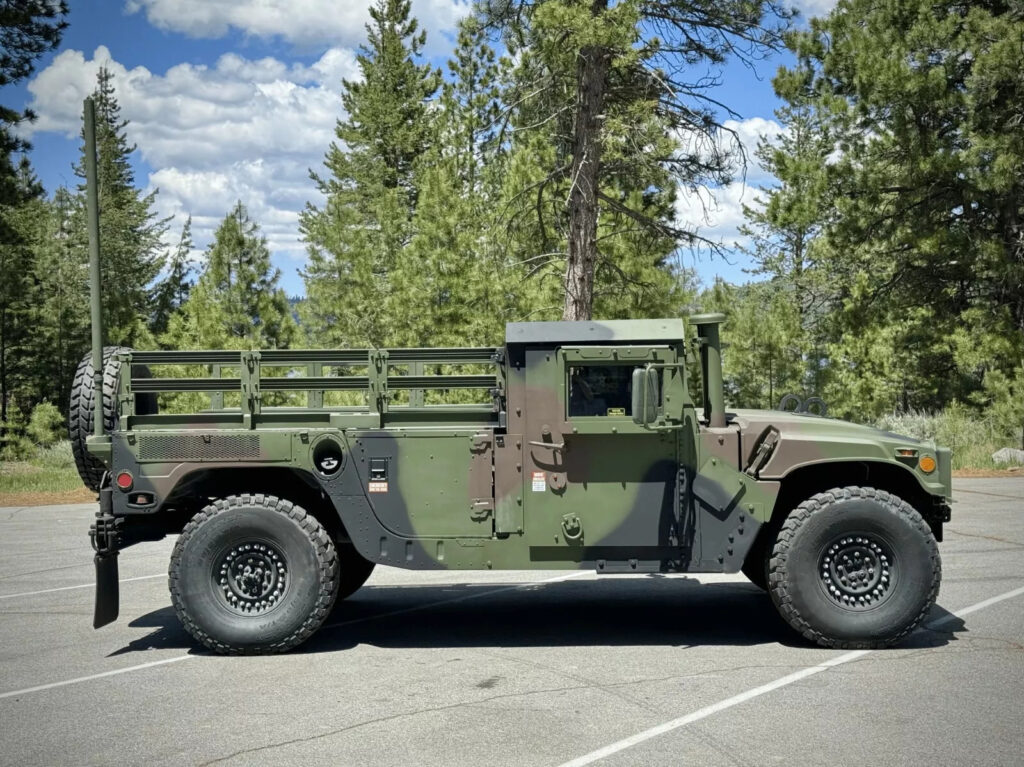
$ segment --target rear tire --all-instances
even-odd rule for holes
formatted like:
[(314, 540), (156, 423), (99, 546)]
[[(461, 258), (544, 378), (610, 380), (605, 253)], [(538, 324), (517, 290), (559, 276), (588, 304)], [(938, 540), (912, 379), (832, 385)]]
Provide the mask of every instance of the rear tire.
[(259, 654), (285, 652), (301, 644), (321, 626), (335, 602), (339, 584), (339, 568), (334, 543), (318, 521), (299, 507), (273, 496), (247, 495), (220, 498), (204, 509), (187, 524), (171, 555), (169, 581), (172, 603), (182, 624), (198, 641), (216, 652), (226, 654)]
[[(103, 383), (102, 392), (95, 392), (94, 370), (91, 353), (85, 356), (79, 364), (72, 383), (69, 407), (69, 435), (76, 467), (83, 482), (88, 489), (98, 492), (107, 465), (86, 450), (86, 438), (93, 434), (95, 408), (102, 407), (103, 433), (109, 433), (116, 428), (118, 412), (117, 399), (118, 381), (121, 364), (116, 354), (132, 351), (126, 347), (108, 346), (103, 349)], [(148, 393), (136, 394), (136, 413), (140, 415), (156, 414), (157, 410), (156, 395)], [(150, 372), (145, 365), (134, 365), (134, 376), (140, 378), (150, 378)]]
[(847, 487), (818, 494), (798, 505), (783, 523), (775, 543), (769, 567), (769, 592), (782, 617), (807, 639), (825, 647), (858, 649), (883, 647), (901, 642), (920, 624), (936, 600), (941, 578), (941, 565), (937, 546), (930, 528), (918, 512), (895, 495), (871, 488)]

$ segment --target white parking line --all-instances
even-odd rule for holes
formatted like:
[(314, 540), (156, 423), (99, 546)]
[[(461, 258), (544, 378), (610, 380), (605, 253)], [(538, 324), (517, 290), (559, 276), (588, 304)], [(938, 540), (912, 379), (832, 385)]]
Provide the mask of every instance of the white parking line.
[[(91, 583), (34, 591), (3, 595), (0, 595), (0, 600), (7, 599), (59, 592), (93, 587), (95, 583)], [(159, 578), (168, 576), (165, 573), (129, 578), (119, 580), (119, 583), (124, 583)]]
[[(715, 703), (692, 713), (666, 722), (562, 764), (558, 767), (583, 767), (661, 735), (678, 729), (793, 683), (877, 651), (873, 650), (855, 650), (833, 658), (818, 665), (802, 669), (768, 683)], [(962, 609), (929, 623), (927, 627), (936, 628), (953, 620), (1024, 594), (1024, 586), (1004, 593)]]
[(113, 676), (162, 665), (173, 663), (200, 656), (196, 655), (184, 655), (162, 660), (154, 661), (134, 666), (71, 679), (17, 690), (4, 693), (0, 693), (0, 699), (8, 698), (61, 687), (92, 680)]
[[(569, 574), (539, 581), (532, 581), (485, 591), (475, 594), (437, 601), (358, 619), (331, 624), (321, 628), (329, 628), (380, 619), (450, 603), (463, 601), (505, 591), (558, 582), (594, 573), (590, 571), (577, 571)], [(119, 675), (201, 656), (192, 654), (188, 654), (167, 659), (160, 660), (129, 667), (47, 684), (1, 693), (0, 699), (4, 699), (66, 686), (97, 679)], [(146, 579), (161, 576), (145, 576)]]

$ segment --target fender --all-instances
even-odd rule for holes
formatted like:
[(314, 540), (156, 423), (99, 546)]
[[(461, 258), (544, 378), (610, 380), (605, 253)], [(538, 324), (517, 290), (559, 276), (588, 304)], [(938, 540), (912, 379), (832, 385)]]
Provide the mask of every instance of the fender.
[[(800, 468), (814, 464), (862, 462), (884, 463), (908, 473), (927, 494), (952, 500), (951, 450), (926, 442), (865, 426), (813, 415), (771, 411), (739, 410), (733, 414), (742, 436), (744, 461), (749, 463), (757, 446), (756, 440), (766, 427), (773, 426), (779, 433), (778, 443), (767, 461), (757, 474), (763, 480), (780, 480)], [(926, 473), (918, 463), (927, 455), (935, 459), (936, 468)], [(901, 457), (901, 451), (910, 454)]]

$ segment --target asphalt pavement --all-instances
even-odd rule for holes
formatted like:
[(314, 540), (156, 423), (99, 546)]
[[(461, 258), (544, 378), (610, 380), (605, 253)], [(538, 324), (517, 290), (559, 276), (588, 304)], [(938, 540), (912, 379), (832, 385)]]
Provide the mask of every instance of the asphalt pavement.
[(203, 652), (176, 621), (167, 590), (166, 567), (173, 540), (139, 545), (121, 554), (121, 620), (96, 632), (91, 628), (93, 571), (86, 531), (95, 507), (85, 505), (0, 509), (0, 765), (144, 764), (149, 765), (580, 765), (1021, 765), (1024, 759), (1024, 478), (956, 480), (953, 521), (945, 527), (942, 593), (926, 624), (898, 649), (853, 653), (808, 647), (778, 619), (768, 597), (740, 576), (605, 576), (560, 572), (413, 572), (379, 567), (365, 588), (336, 608), (326, 627), (299, 649), (285, 656), (225, 658)]

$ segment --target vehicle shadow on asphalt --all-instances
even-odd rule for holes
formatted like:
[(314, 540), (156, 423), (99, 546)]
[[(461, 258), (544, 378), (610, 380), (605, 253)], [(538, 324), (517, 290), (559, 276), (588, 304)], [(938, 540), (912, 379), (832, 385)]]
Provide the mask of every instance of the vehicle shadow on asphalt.
[[(767, 595), (749, 583), (701, 584), (694, 579), (654, 577), (512, 585), (488, 584), (455, 584), (412, 586), (367, 586), (337, 606), (322, 628), (294, 653), (319, 653), (343, 651), (365, 643), (383, 648), (625, 646), (648, 645), (677, 646), (748, 646), (773, 643), (802, 648), (809, 646), (782, 621)], [(115, 655), (160, 648), (202, 649), (182, 628), (172, 608), (162, 608), (130, 622), (132, 628), (153, 628), (152, 632), (115, 651)], [(900, 648), (922, 649), (945, 645), (966, 628), (963, 622), (936, 605), (925, 623)]]

